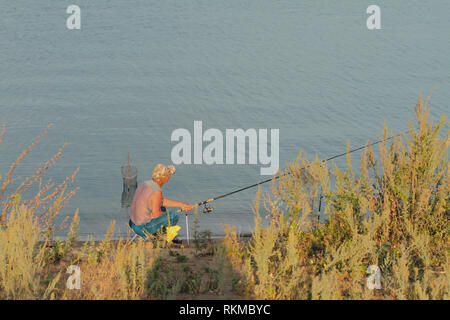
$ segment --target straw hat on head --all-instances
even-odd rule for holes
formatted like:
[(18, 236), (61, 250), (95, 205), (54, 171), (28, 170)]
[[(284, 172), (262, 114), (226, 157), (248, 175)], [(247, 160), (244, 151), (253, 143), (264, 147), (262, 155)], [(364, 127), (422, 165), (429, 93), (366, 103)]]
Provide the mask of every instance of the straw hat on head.
[(167, 166), (162, 164), (158, 164), (154, 167), (152, 175), (153, 180), (159, 180), (164, 178), (175, 173), (176, 169), (175, 166), (171, 165)]

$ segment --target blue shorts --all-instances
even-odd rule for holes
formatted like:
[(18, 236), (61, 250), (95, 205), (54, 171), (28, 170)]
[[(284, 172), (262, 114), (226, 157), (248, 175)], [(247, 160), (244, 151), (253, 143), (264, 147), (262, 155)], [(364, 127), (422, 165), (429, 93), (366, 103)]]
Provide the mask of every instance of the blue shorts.
[(146, 237), (145, 233), (155, 234), (163, 228), (169, 226), (169, 216), (170, 218), (170, 226), (173, 226), (177, 224), (180, 217), (180, 213), (178, 212), (178, 208), (167, 208), (165, 213), (160, 216), (156, 218), (153, 218), (147, 223), (139, 225), (135, 225), (130, 218), (129, 225), (137, 235), (145, 238)]

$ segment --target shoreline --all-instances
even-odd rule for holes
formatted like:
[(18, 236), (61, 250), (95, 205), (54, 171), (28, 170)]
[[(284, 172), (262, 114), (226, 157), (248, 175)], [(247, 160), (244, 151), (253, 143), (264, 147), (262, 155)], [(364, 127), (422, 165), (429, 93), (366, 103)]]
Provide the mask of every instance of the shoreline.
[[(133, 239), (134, 235), (128, 236), (130, 235), (123, 235), (115, 236), (108, 240), (109, 242), (116, 243), (121, 240), (126, 241), (131, 241), (136, 242), (139, 238), (139, 236)], [(221, 235), (208, 237), (207, 241), (217, 242), (225, 239), (226, 235), (225, 234)], [(90, 234), (79, 236), (75, 243), (83, 244), (87, 241)], [(245, 242), (249, 241), (252, 237), (252, 233), (247, 233), (239, 235), (239, 239), (243, 240)], [(55, 236), (52, 239), (53, 242), (60, 241), (66, 241), (68, 236), (64, 237)], [(183, 245), (188, 245), (187, 237), (176, 237)], [(107, 239), (102, 239), (93, 237), (95, 244), (100, 243)], [(192, 246), (195, 240), (193, 237), (189, 237), (189, 246)]]

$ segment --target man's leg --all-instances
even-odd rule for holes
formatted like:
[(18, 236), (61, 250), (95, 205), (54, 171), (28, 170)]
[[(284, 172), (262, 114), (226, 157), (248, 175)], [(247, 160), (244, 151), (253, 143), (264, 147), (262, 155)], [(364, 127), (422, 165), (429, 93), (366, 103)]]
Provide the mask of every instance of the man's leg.
[(139, 236), (145, 238), (145, 234), (143, 232), (143, 226), (141, 225), (138, 226), (134, 224), (130, 219), (129, 221), (129, 225), (132, 230)]
[(180, 216), (180, 212), (177, 212), (178, 208), (167, 208), (167, 212), (163, 214), (157, 218), (154, 218), (148, 223), (145, 226), (146, 231), (152, 234), (154, 234), (158, 232), (163, 227), (173, 226), (177, 224)]

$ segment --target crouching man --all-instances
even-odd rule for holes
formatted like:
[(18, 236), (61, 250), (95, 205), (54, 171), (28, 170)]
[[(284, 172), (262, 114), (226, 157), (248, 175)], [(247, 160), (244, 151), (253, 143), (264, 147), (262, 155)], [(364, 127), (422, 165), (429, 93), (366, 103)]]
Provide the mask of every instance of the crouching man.
[(164, 227), (177, 225), (180, 215), (177, 209), (180, 208), (184, 211), (190, 211), (195, 207), (189, 204), (169, 199), (163, 197), (161, 187), (170, 180), (171, 175), (175, 173), (176, 169), (173, 165), (167, 166), (159, 164), (155, 166), (152, 175), (152, 180), (145, 181), (139, 185), (135, 192), (132, 204), (129, 225), (137, 235), (144, 237), (148, 234), (155, 234)]

